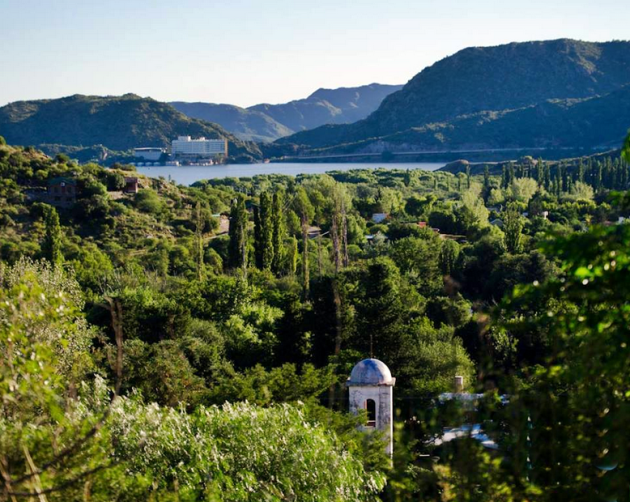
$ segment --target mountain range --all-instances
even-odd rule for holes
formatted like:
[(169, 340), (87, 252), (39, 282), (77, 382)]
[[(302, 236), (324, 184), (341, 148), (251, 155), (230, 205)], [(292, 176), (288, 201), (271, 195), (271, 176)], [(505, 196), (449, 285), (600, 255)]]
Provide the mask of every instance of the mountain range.
[(0, 133), (11, 145), (48, 145), (45, 151), (56, 152), (71, 147), (74, 156), (79, 146), (90, 156), (104, 147), (130, 157), (130, 148), (141, 146), (166, 146), (178, 135), (228, 138), (230, 161), (246, 162), (267, 158), (370, 153), (389, 159), (397, 152), (425, 153), (448, 152), (448, 158), (463, 152), (475, 152), (490, 161), (498, 149), (505, 158), (517, 150), (539, 155), (564, 153), (583, 154), (574, 150), (601, 150), (618, 146), (630, 126), (630, 41), (618, 41), (599, 43), (564, 39), (538, 42), (513, 43), (494, 47), (473, 47), (462, 50), (422, 70), (403, 87), (374, 84), (354, 88), (320, 89), (305, 99), (277, 105), (262, 104), (245, 109), (230, 105), (176, 102), (169, 104), (131, 94), (104, 97), (76, 95), (59, 99), (14, 102), (0, 108)]
[(339, 124), (356, 122), (366, 117), (377, 109), (383, 100), (390, 94), (401, 89), (402, 85), (386, 85), (374, 83), (358, 87), (331, 89), (319, 89), (306, 98), (282, 104), (261, 104), (246, 108), (225, 104), (174, 102), (169, 103), (189, 117), (217, 123), (241, 139), (260, 142), (269, 142), (296, 132), (310, 129), (326, 124)]
[(471, 148), (480, 149), (503, 148), (567, 148), (577, 145), (593, 148), (617, 144), (630, 126), (628, 99), (630, 79), (630, 42), (621, 41), (597, 43), (563, 39), (553, 41), (514, 43), (493, 47), (476, 47), (465, 49), (422, 70), (401, 89), (385, 98), (379, 108), (363, 120), (348, 125), (327, 125), (277, 140), (280, 145), (300, 145), (303, 153), (397, 151), (435, 151)]

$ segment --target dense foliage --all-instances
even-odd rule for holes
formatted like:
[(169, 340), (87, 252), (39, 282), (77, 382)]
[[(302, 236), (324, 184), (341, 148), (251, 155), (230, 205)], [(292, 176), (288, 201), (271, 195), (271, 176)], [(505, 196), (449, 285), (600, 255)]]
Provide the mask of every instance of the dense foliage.
[[(628, 200), (612, 190), (628, 190), (628, 165), (618, 158), (551, 163), (529, 159), (505, 165), (502, 173), (430, 172), (376, 169), (293, 177), (276, 175), (208, 180), (186, 187), (141, 176), (138, 194), (120, 192), (125, 166), (76, 165), (61, 155), (52, 160), (38, 152), (0, 144), (0, 342), (4, 357), (1, 363), (0, 463), (4, 498), (46, 497), (50, 500), (140, 500), (369, 500), (378, 496), (385, 500), (628, 500), (627, 328), (628, 324)], [(362, 435), (355, 427), (363, 418), (348, 417), (345, 381), (356, 361), (373, 356), (385, 362), (395, 377), (396, 438), (394, 460), (387, 460), (378, 435)], [(43, 193), (50, 179), (74, 178), (80, 191), (71, 207), (51, 207)], [(474, 422), (499, 449), (489, 449), (470, 435), (443, 441), (445, 429)], [(485, 393), (472, 408), (438, 396), (453, 390), (454, 376), (463, 376), (466, 391)]]

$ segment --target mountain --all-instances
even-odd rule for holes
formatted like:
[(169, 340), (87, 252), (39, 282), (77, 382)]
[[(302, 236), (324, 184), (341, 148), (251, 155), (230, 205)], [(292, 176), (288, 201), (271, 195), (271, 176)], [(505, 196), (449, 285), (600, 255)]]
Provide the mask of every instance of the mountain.
[(616, 148), (620, 145), (630, 125), (630, 84), (606, 95), (583, 99), (561, 100), (548, 100), (538, 104), (518, 109), (499, 112), (484, 112), (462, 116), (445, 123), (416, 127), (381, 137), (377, 141), (370, 139), (330, 148), (338, 153), (445, 151), (473, 151), (483, 149), (577, 150), (584, 149)]
[[(493, 47), (477, 47), (465, 49), (436, 63), (420, 72), (401, 89), (385, 98), (377, 110), (365, 119), (349, 125), (328, 125), (280, 139), (279, 144), (300, 144), (312, 148), (318, 148), (368, 142), (375, 143), (394, 134), (408, 133), (410, 142), (416, 140), (417, 128), (434, 129), (439, 132), (453, 128), (461, 131), (461, 121), (484, 121), (493, 114), (505, 115), (511, 111), (541, 105), (540, 113), (553, 104), (542, 105), (550, 100), (577, 100), (608, 94), (630, 83), (630, 42), (594, 43), (563, 39), (553, 41), (514, 43)], [(518, 144), (530, 144), (531, 134), (537, 135), (539, 131), (525, 131)], [(418, 139), (426, 139), (428, 133), (423, 132)], [(440, 141), (440, 146), (448, 145), (449, 141)], [(557, 104), (554, 113), (561, 114)], [(613, 137), (605, 137), (605, 141), (613, 141)], [(591, 105), (606, 102), (594, 101)], [(499, 147), (507, 142), (499, 141)], [(567, 104), (566, 110), (573, 108)]]
[(400, 85), (384, 85), (376, 83), (359, 87), (331, 89), (319, 89), (306, 98), (283, 104), (261, 104), (246, 108), (223, 104), (170, 102), (176, 109), (190, 117), (217, 123), (241, 139), (256, 141), (271, 141), (300, 131), (314, 128), (326, 124), (338, 124), (355, 122), (364, 118), (377, 109), (383, 100), (392, 93), (401, 89)]
[(228, 138), (230, 157), (257, 159), (262, 157), (260, 150), (255, 144), (242, 141), (215, 124), (196, 119), (191, 119), (168, 104), (131, 94), (118, 97), (108, 97), (76, 95), (59, 99), (14, 102), (0, 108), (0, 133), (10, 144), (23, 145), (55, 144), (59, 145), (82, 146), (102, 145), (110, 149), (121, 151), (147, 146), (165, 147), (179, 135), (204, 136), (208, 138)]
[(262, 112), (254, 110), (250, 110), (233, 105), (196, 102), (192, 103), (182, 102), (170, 102), (172, 106), (189, 117), (203, 120), (219, 124), (224, 128), (243, 140), (262, 142), (269, 142), (281, 137), (289, 135), (295, 132)]

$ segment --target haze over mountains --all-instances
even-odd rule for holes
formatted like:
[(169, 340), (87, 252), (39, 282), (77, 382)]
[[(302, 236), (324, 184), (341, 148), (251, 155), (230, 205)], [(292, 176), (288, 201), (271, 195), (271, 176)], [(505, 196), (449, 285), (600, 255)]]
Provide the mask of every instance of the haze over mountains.
[(278, 143), (304, 145), (307, 149), (332, 147), (343, 151), (408, 150), (413, 151), (470, 148), (534, 147), (539, 146), (563, 148), (578, 142), (585, 147), (596, 147), (619, 142), (628, 127), (628, 103), (626, 86), (630, 83), (630, 42), (593, 43), (562, 39), (554, 41), (515, 43), (494, 47), (478, 47), (465, 49), (432, 65), (419, 73), (399, 91), (388, 96), (376, 111), (365, 119), (349, 125), (328, 125), (280, 139)]
[(383, 100), (390, 94), (401, 89), (402, 85), (386, 85), (375, 83), (359, 87), (330, 89), (319, 89), (305, 99), (296, 100), (283, 104), (261, 104), (246, 108), (225, 104), (173, 102), (169, 104), (190, 117), (217, 123), (243, 140), (268, 142), (300, 131), (314, 128), (326, 124), (339, 124), (355, 122), (364, 118), (377, 109)]

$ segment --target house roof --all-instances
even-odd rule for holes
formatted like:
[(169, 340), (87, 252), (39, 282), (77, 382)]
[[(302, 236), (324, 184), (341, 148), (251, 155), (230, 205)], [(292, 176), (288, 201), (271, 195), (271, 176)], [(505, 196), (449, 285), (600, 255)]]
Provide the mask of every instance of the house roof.
[(48, 181), (48, 185), (57, 185), (63, 183), (67, 185), (76, 185), (77, 181), (73, 178), (65, 177), (56, 177), (49, 180)]

